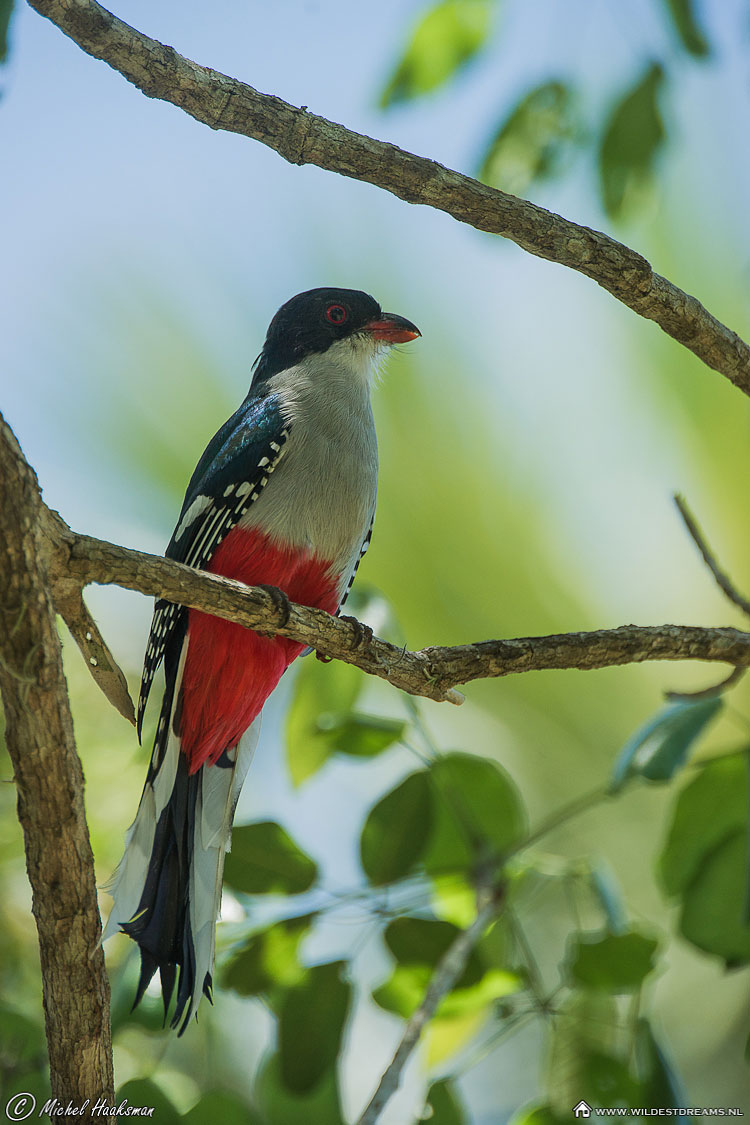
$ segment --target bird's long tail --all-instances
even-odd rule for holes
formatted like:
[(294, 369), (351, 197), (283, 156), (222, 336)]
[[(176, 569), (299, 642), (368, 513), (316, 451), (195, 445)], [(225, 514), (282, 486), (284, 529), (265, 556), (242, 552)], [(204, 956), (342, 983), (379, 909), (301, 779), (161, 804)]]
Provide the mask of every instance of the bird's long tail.
[(215, 765), (207, 764), (191, 775), (179, 741), (179, 698), (188, 640), (185, 640), (172, 690), (165, 695), (149, 771), (136, 817), (126, 836), (125, 852), (109, 886), (114, 901), (102, 940), (121, 930), (134, 939), (141, 950), (141, 972), (134, 1007), (138, 1004), (158, 968), (166, 1016), (177, 979), (176, 1005), (170, 1025), (182, 1034), (204, 994), (211, 998), (216, 922), (220, 906), (224, 856), (229, 847), (235, 807), (259, 736), (260, 716), (256, 718), (235, 747), (224, 752)]

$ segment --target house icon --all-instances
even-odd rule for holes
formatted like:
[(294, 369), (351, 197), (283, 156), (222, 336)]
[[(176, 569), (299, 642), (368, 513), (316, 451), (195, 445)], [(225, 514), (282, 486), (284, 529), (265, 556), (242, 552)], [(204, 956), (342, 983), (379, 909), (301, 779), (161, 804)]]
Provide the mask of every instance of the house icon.
[(591, 1108), (585, 1101), (581, 1100), (573, 1109), (574, 1116), (577, 1118), (589, 1119), (591, 1112)]

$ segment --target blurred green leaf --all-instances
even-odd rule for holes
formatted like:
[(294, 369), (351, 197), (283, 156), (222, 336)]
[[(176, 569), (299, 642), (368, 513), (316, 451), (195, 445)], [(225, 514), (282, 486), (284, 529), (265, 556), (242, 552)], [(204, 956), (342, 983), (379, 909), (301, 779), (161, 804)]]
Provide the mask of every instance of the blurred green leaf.
[[(391, 977), (372, 993), (378, 1005), (407, 1019), (421, 1003), (432, 976), (439, 963), (461, 932), (458, 926), (440, 920), (403, 917), (391, 921), (384, 932), (385, 941), (397, 962)], [(520, 980), (516, 974), (487, 964), (482, 954), (488, 951), (477, 947), (472, 951), (464, 971), (455, 986), (440, 1004), (437, 1015), (450, 1018), (482, 1009), (494, 1000), (519, 990)]]
[(278, 986), (288, 987), (299, 982), (306, 973), (298, 958), (299, 945), (308, 932), (316, 917), (315, 913), (278, 921), (271, 926), (252, 935), (243, 946), (233, 951), (221, 967), (221, 985), (245, 996), (267, 993)]
[(423, 1000), (433, 972), (428, 965), (421, 965), (397, 965), (388, 979), (381, 985), (372, 991), (372, 998), (378, 1006), (407, 1020), (420, 1005)]
[(705, 764), (696, 775), (682, 790), (677, 797), (667, 838), (658, 862), (658, 870), (663, 887), (668, 895), (676, 896), (686, 889), (696, 877), (707, 857), (729, 838), (745, 831), (747, 820), (747, 767), (745, 754), (725, 756)]
[(679, 794), (666, 843), (659, 858), (659, 874), (666, 893), (681, 900), (680, 929), (688, 940), (704, 951), (722, 957), (729, 966), (750, 961), (750, 928), (747, 915), (750, 874), (748, 870), (748, 754), (721, 758), (704, 766), (698, 776)]
[(429, 1085), (424, 1112), (420, 1118), (420, 1122), (427, 1122), (431, 1125), (466, 1125), (467, 1119), (453, 1082), (447, 1078)]
[(613, 771), (611, 787), (613, 792), (618, 791), (629, 777), (638, 776), (654, 781), (668, 780), (683, 766), (690, 750), (696, 741), (722, 708), (723, 701), (720, 695), (714, 698), (695, 702), (681, 701), (671, 703), (645, 724), (633, 735), (619, 754)]
[(226, 857), (224, 880), (234, 890), (248, 894), (278, 893), (287, 895), (303, 893), (313, 885), (318, 875), (316, 863), (297, 846), (285, 830), (277, 823), (268, 821), (234, 828), (232, 835), (232, 849)]
[(654, 956), (658, 947), (658, 941), (635, 931), (619, 934), (579, 934), (571, 940), (567, 958), (567, 968), (569, 976), (574, 984), (615, 994), (632, 992), (640, 988), (645, 978), (654, 969)]
[(566, 1114), (556, 1115), (550, 1106), (535, 1102), (523, 1108), (510, 1119), (509, 1125), (570, 1125), (570, 1111)]
[(655, 1037), (650, 1022), (644, 1018), (639, 1018), (636, 1025), (635, 1050), (644, 1097), (643, 1104), (656, 1108), (684, 1107), (686, 1103), (679, 1079)]
[(362, 867), (369, 881), (375, 885), (383, 885), (402, 877), (414, 868), (422, 856), (431, 826), (433, 801), (426, 771), (418, 771), (410, 775), (376, 804), (368, 814), (361, 833), (360, 852)]
[(712, 851), (706, 854), (694, 879), (681, 895), (680, 930), (687, 939), (705, 952), (722, 957), (730, 969), (750, 962), (750, 928), (746, 913), (748, 873), (747, 831), (734, 834)]
[(6, 62), (8, 55), (8, 33), (11, 16), (13, 8), (13, 0), (0, 0), (0, 63)]
[(341, 975), (347, 963), (339, 961), (311, 967), (301, 982), (288, 990), (280, 1008), (278, 1033), (281, 1076), (284, 1086), (295, 1094), (308, 1094), (336, 1064), (351, 1000), (351, 986)]
[[(422, 964), (434, 969), (461, 932), (460, 928), (450, 923), (439, 920), (408, 917), (401, 917), (390, 922), (383, 933), (386, 944), (397, 961), (402, 964)], [(471, 954), (465, 970), (459, 982), (459, 987), (465, 987), (475, 983), (482, 978), (484, 970), (475, 948)]]
[(300, 662), (294, 685), (294, 695), (286, 718), (286, 736), (287, 758), (292, 783), (296, 786), (319, 770), (326, 760), (337, 750), (341, 728), (349, 721), (351, 711), (364, 683), (364, 675), (358, 668), (340, 661), (322, 663), (311, 656)]
[(434, 806), (433, 828), (425, 858), (425, 867), (429, 873), (440, 873), (452, 870), (465, 870), (490, 854), (500, 857), (523, 838), (527, 830), (526, 814), (516, 787), (508, 774), (493, 760), (463, 753), (450, 753), (439, 758), (430, 766), (429, 775)]
[(483, 157), (478, 177), (488, 184), (518, 195), (524, 194), (532, 182), (549, 178), (559, 172), (566, 151), (579, 136), (581, 131), (576, 119), (574, 93), (568, 85), (559, 81), (547, 81), (529, 91), (514, 107), (499, 126)]
[(380, 96), (379, 105), (383, 108), (414, 99), (443, 85), (473, 58), (482, 47), (489, 32), (493, 5), (492, 0), (443, 0), (428, 11), (417, 24), (404, 53)]
[(195, 1106), (185, 1115), (179, 1119), (184, 1125), (206, 1125), (210, 1122), (220, 1125), (263, 1125), (262, 1119), (258, 1113), (237, 1097), (214, 1089), (203, 1095)]
[(616, 1057), (615, 1050), (618, 1037), (618, 1011), (614, 997), (603, 991), (574, 991), (561, 1005), (553, 1028), (545, 1086), (549, 1091), (550, 1105), (553, 1113), (570, 1119), (572, 1109), (582, 1099), (591, 1105), (632, 1105), (637, 1094), (638, 1085), (629, 1072), (627, 1066)]
[(682, 44), (687, 51), (696, 57), (706, 57), (710, 52), (710, 48), (704, 32), (697, 22), (694, 9), (693, 0), (665, 0), (666, 6)]
[(659, 63), (652, 63), (637, 83), (624, 94), (614, 107), (605, 125), (599, 152), (599, 165), (602, 199), (607, 215), (617, 218), (622, 212), (633, 189), (647, 181), (651, 174), (657, 154), (664, 142), (666, 135), (658, 104), (658, 96), (665, 78), (663, 69)]
[(288, 1089), (281, 1077), (281, 1061), (278, 1053), (273, 1053), (268, 1059), (261, 1071), (258, 1082), (259, 1097), (268, 1125), (344, 1125), (335, 1068), (330, 1068), (311, 1091), (304, 1094), (296, 1094)]
[(697, 776), (682, 791), (676, 801), (671, 825), (658, 867), (662, 884), (667, 894), (681, 901), (680, 928), (684, 936), (701, 950), (723, 957), (729, 966), (750, 961), (750, 928), (746, 914), (750, 873), (748, 869), (748, 773), (747, 754), (724, 757), (705, 765)]
[(402, 737), (407, 724), (403, 721), (384, 717), (353, 713), (346, 717), (332, 734), (332, 740), (334, 751), (356, 757), (373, 757), (379, 754), (398, 741)]
[(146, 1078), (142, 1078), (129, 1081), (117, 1089), (115, 1099), (118, 1106), (124, 1099), (129, 1106), (153, 1108), (152, 1118), (161, 1125), (177, 1125), (182, 1119), (173, 1103), (157, 1084)]

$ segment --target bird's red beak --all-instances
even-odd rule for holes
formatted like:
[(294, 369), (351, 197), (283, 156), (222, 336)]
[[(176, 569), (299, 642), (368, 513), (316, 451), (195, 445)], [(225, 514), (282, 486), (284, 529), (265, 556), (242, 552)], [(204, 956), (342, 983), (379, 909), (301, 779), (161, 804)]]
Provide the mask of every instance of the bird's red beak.
[(389, 313), (383, 313), (380, 319), (374, 320), (365, 325), (364, 331), (370, 332), (374, 339), (382, 341), (388, 344), (404, 343), (421, 336), (421, 332), (413, 323), (398, 315)]

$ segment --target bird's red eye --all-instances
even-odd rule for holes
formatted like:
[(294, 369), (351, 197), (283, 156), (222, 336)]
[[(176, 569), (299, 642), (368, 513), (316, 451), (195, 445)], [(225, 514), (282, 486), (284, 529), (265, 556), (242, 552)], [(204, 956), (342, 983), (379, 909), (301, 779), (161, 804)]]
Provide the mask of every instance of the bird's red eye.
[(328, 321), (336, 325), (342, 324), (347, 320), (348, 316), (347, 310), (341, 304), (333, 304), (328, 307), (325, 314)]

